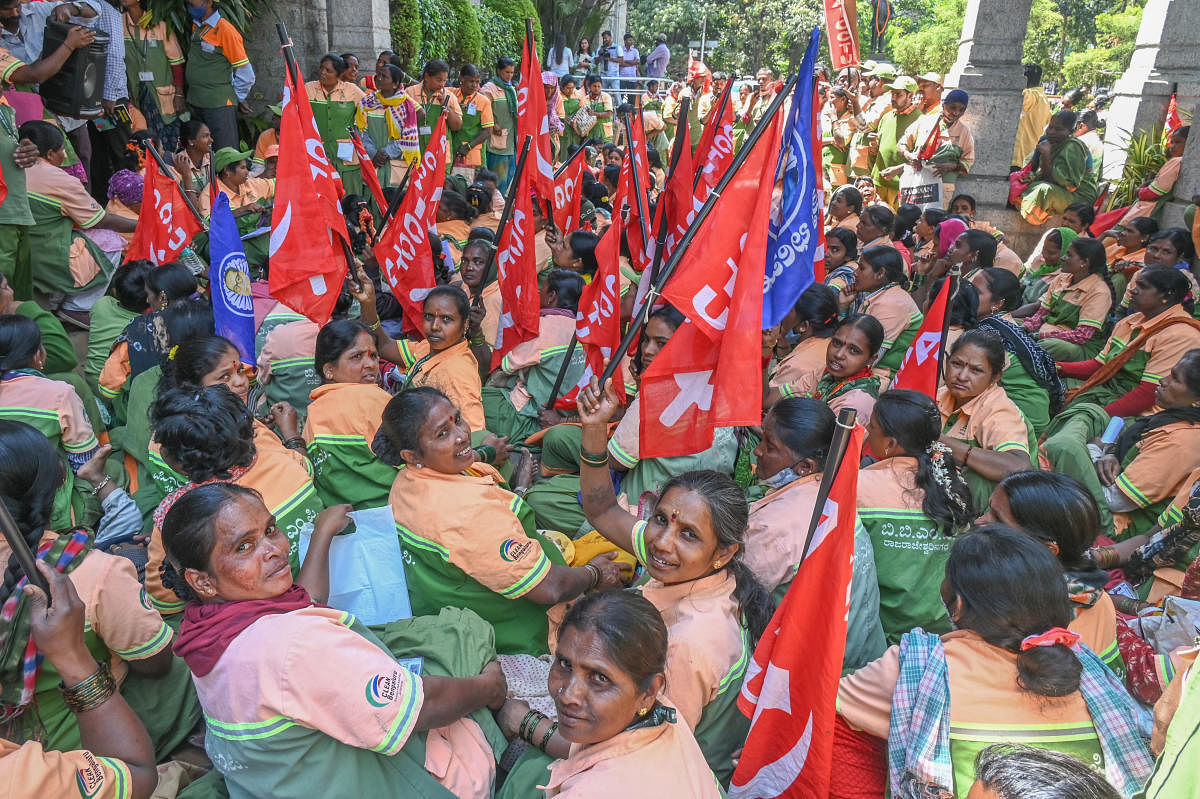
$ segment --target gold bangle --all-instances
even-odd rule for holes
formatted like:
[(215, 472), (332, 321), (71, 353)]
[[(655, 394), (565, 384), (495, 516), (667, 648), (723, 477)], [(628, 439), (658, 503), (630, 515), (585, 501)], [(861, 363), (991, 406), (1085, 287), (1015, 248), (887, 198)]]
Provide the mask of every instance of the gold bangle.
[(97, 663), (97, 670), (76, 684), (69, 687), (60, 682), (59, 689), (69, 710), (76, 714), (82, 713), (98, 707), (108, 700), (116, 692), (116, 684), (107, 662)]

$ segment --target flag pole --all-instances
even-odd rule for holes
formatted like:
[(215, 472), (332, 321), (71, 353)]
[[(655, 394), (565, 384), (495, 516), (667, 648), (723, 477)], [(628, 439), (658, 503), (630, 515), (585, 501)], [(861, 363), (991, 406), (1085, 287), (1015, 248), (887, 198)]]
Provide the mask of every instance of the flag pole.
[[(300, 72), (293, 48), (293, 43), (283, 22), (276, 22), (277, 34), (281, 43), (281, 50), (285, 60), (285, 66), (291, 79), (292, 86), (296, 92), (304, 91), (304, 87), (300, 82)], [(361, 288), (356, 273), (355, 265), (357, 260), (348, 242), (339, 236), (347, 266), (347, 275), (354, 286)], [(341, 205), (340, 198), (338, 198), (338, 208), (341, 212)], [(292, 101), (297, 101), (293, 96)]]
[[(655, 243), (655, 250), (651, 267), (651, 284), (657, 283), (661, 267), (667, 234), (668, 223), (664, 198), (660, 195), (659, 201), (656, 207), (658, 211), (658, 222)], [(677, 123), (677, 134), (672, 143), (672, 152), (670, 156), (670, 171), (664, 184), (664, 193), (675, 173), (678, 161), (681, 156), (684, 143), (683, 137), (679, 136)], [(679, 100), (678, 111), (678, 116), (685, 121), (690, 110), (691, 97), (684, 97)]]
[[(733, 83), (733, 80), (728, 80), (725, 89), (722, 93), (715, 115), (709, 118), (717, 121), (717, 125), (722, 118), (729, 101)], [(697, 171), (694, 176), (693, 185), (693, 192), (697, 186), (702, 176), (702, 171)], [(714, 136), (714, 144), (715, 142), (715, 134)], [(766, 118), (766, 113), (763, 117)]]
[(35, 585), (43, 591), (49, 604), (51, 600), (51, 596), (47, 580), (36, 567), (36, 560), (34, 554), (8, 510), (6, 505), (0, 500), (0, 532), (7, 541), (12, 552), (30, 584)]
[[(720, 179), (703, 206), (698, 210), (692, 223), (663, 267), (659, 280), (653, 282), (641, 307), (635, 310), (631, 324), (615, 354), (627, 351), (645, 323), (644, 315), (680, 263), (683, 256), (719, 198), (736, 175), (770, 125), (776, 113), (793, 90), (800, 77), (799, 73), (790, 79), (782, 91), (775, 96), (760, 122), (751, 133), (726, 172)], [(612, 377), (620, 363), (620, 357), (612, 357), (599, 382), (601, 387)]]
[(567, 372), (572, 361), (573, 355), (579, 343), (577, 334), (573, 332), (572, 337), (563, 361), (557, 374), (552, 390), (546, 403), (543, 410), (553, 410), (563, 384)]
[(801, 566), (808, 555), (827, 500), (836, 475), (847, 452), (850, 435), (855, 426), (857, 411), (852, 408), (845, 408), (839, 412), (829, 454), (825, 461), (822, 476), (809, 525), (800, 561)]
[(376, 243), (381, 240), (384, 232), (387, 226), (394, 217), (405, 195), (410, 178), (416, 168), (416, 164), (410, 165), (399, 185), (392, 201), (384, 213), (379, 226), (377, 228)]
[[(161, 173), (170, 176), (172, 171), (171, 167), (159, 152), (153, 142), (147, 142), (147, 149), (153, 156)], [(173, 179), (176, 184), (180, 189), (180, 194), (188, 208), (191, 212), (204, 231), (208, 229), (200, 213), (186, 192), (182, 188), (178, 180)]]
[(586, 148), (581, 146), (576, 152), (560, 165), (554, 174), (555, 179), (561, 176), (572, 163), (578, 158), (586, 155)]
[[(522, 143), (520, 152), (517, 158), (501, 218), (496, 231), (496, 242), (500, 241), (512, 215), (516, 193), (533, 138), (527, 135)], [(488, 273), (493, 265), (497, 254), (497, 248), (492, 248), (484, 269), (484, 276)], [(481, 285), (478, 290), (471, 293), (477, 298), (481, 295), (483, 286)]]
[[(642, 190), (634, 155), (632, 151), (635, 149), (632, 134), (632, 108), (622, 114), (622, 121), (630, 153), (632, 179), (643, 241), (650, 241), (650, 231), (648, 227), (647, 211), (645, 205), (646, 198)], [(614, 209), (618, 214), (621, 209)]]

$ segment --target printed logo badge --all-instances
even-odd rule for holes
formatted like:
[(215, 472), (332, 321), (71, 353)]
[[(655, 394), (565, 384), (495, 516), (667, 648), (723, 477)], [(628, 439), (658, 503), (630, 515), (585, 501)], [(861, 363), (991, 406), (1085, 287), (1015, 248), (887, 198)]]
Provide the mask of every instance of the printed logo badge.
[(379, 674), (370, 679), (366, 685), (365, 693), (368, 703), (377, 708), (381, 708), (394, 701), (397, 695), (400, 676), (398, 671), (393, 671), (390, 676)]
[(90, 799), (99, 793), (104, 784), (104, 773), (102, 767), (95, 759), (91, 752), (81, 750), (81, 754), (86, 762), (86, 767), (77, 771), (77, 785), (80, 795), (84, 799)]
[(532, 540), (518, 541), (514, 539), (508, 539), (500, 545), (500, 554), (502, 559), (508, 562), (514, 562), (524, 557), (535, 544)]

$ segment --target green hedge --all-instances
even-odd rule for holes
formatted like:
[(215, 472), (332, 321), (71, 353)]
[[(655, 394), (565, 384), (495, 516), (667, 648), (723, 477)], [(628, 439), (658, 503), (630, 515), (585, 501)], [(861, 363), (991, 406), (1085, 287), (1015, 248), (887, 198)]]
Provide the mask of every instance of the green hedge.
[(390, 26), (392, 41), (392, 49), (399, 57), (409, 72), (415, 72), (420, 65), (417, 59), (417, 53), (422, 34), (420, 10), (417, 0), (390, 0), (389, 7), (391, 18)]
[(538, 13), (533, 0), (483, 0), (483, 5), (514, 24), (514, 36), (515, 46), (512, 52), (505, 54), (515, 59), (519, 59), (524, 39), (526, 18), (533, 18), (535, 38), (539, 52), (545, 49), (545, 41)]
[(448, 4), (453, 11), (456, 18), (455, 35), (447, 55), (452, 64), (472, 63), (478, 66), (482, 53), (482, 35), (480, 21), (470, 0), (448, 0)]
[(489, 72), (493, 70), (496, 62), (501, 57), (519, 58), (523, 39), (518, 37), (518, 30), (523, 38), (523, 25), (518, 26), (516, 22), (505, 18), (484, 5), (477, 9), (482, 36), (482, 50), (479, 66)]

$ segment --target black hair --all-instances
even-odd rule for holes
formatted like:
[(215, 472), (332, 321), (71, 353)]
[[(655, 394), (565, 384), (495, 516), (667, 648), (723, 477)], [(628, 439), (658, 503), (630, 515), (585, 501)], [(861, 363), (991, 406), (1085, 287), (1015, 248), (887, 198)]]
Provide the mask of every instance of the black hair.
[[(957, 289), (948, 306), (948, 324), (969, 330), (978, 324), (978, 315), (979, 297), (977, 289), (969, 281), (959, 278)], [(933, 283), (928, 294), (930, 306), (948, 282), (948, 277), (942, 277)]]
[(1023, 66), (1023, 73), (1027, 82), (1027, 88), (1032, 88), (1040, 85), (1042, 78), (1043, 71), (1041, 66), (1035, 63), (1025, 63)]
[(449, 70), (449, 65), (446, 61), (439, 59), (430, 59), (425, 65), (422, 72), (422, 77), (428, 77), (443, 74), (448, 74)]
[(560, 626), (558, 638), (567, 629), (593, 632), (603, 645), (607, 656), (629, 677), (640, 692), (649, 689), (656, 677), (665, 673), (668, 648), (668, 630), (658, 609), (638, 591), (609, 590), (586, 594), (572, 602)]
[(482, 167), (476, 168), (475, 177), (476, 182), (490, 182), (494, 184), (498, 184), (499, 180), (498, 176), (495, 172)]
[(1073, 477), (1059, 472), (1043, 470), (1029, 470), (1008, 475), (998, 483), (997, 489), (1002, 488), (1010, 506), (1012, 516), (1022, 530), (1043, 541), (1056, 543), (1059, 549), (1058, 557), (1064, 568), (1071, 570), (1090, 571), (1096, 567), (1086, 556), (1086, 551), (1101, 532), (1100, 516), (1096, 500), (1086, 486)]
[(875, 205), (865, 208), (862, 212), (861, 217), (868, 219), (873, 226), (883, 231), (885, 235), (893, 228), (895, 216), (891, 210), (887, 207), (882, 205)]
[(198, 282), (189, 268), (178, 262), (168, 262), (150, 270), (146, 276), (145, 287), (146, 291), (153, 295), (165, 292), (168, 303), (191, 296), (198, 292)]
[(29, 368), (35, 355), (42, 347), (43, 341), (40, 329), (34, 320), (26, 316), (18, 314), (2, 314), (0, 318), (0, 378), (5, 373), (16, 369)]
[(208, 335), (189, 338), (180, 341), (173, 357), (169, 357), (164, 363), (157, 390), (158, 394), (180, 387), (200, 387), (205, 376), (214, 370), (221, 361), (232, 352), (236, 354), (238, 351), (235, 345), (227, 339), (214, 335)]
[(1186, 141), (1189, 137), (1191, 125), (1184, 125), (1172, 132), (1170, 138), (1181, 138)]
[(1090, 203), (1075, 203), (1068, 206), (1064, 212), (1069, 211), (1075, 213), (1084, 225), (1085, 231), (1095, 220), (1095, 209)]
[(897, 210), (893, 224), (892, 235), (893, 240), (902, 242), (907, 245), (914, 241), (913, 230), (916, 224), (922, 215), (922, 207), (912, 204), (901, 204)]
[(595, 83), (602, 82), (601, 78), (598, 74), (590, 73), (585, 76), (584, 80), (584, 84), (585, 88), (588, 88)]
[(484, 243), (494, 248), (496, 237), (495, 232), (488, 228), (479, 226), (471, 228), (468, 236), (467, 243), (463, 248), (464, 252), (468, 245), (475, 243)]
[(141, 315), (146, 309), (146, 284), (148, 276), (155, 267), (151, 261), (144, 259), (135, 259), (126, 262), (116, 269), (111, 280), (108, 292), (124, 310)]
[(946, 581), (949, 589), (962, 604), (957, 626), (975, 632), (988, 643), (1017, 655), (1017, 684), (1025, 690), (1045, 697), (1063, 697), (1079, 690), (1082, 665), (1072, 650), (1064, 645), (1037, 646), (1021, 651), (1024, 638), (1042, 634), (1055, 627), (1066, 628), (1073, 619), (1061, 565), (1046, 547), (1026, 534), (1000, 524), (989, 524), (978, 528), (954, 541), (946, 568)]
[(726, 474), (710, 470), (693, 470), (674, 476), (664, 485), (655, 508), (657, 514), (659, 505), (670, 490), (677, 488), (699, 494), (708, 509), (717, 547), (737, 546), (737, 550), (725, 566), (735, 580), (733, 595), (753, 643), (757, 643), (769, 623), (774, 611), (774, 603), (769, 593), (744, 562), (745, 534), (748, 521), (748, 507), (742, 487)]
[(1055, 123), (1069, 131), (1074, 131), (1078, 120), (1078, 114), (1074, 111), (1067, 109), (1062, 109), (1052, 115), (1051, 122)]
[(1015, 744), (994, 744), (980, 751), (974, 763), (975, 780), (998, 799), (1120, 799), (1121, 795), (1102, 775), (1073, 755), (1030, 746)]
[(349, 59), (353, 58), (361, 63), (361, 59), (354, 53), (346, 52), (348, 53), (341, 53), (340, 56), (344, 62), (348, 63)]
[(1096, 110), (1092, 109), (1086, 109), (1079, 114), (1077, 122), (1077, 127), (1080, 125), (1085, 125), (1091, 130), (1096, 130), (1101, 128), (1102, 124)]
[[(51, 521), (55, 496), (65, 477), (65, 470), (54, 446), (42, 432), (25, 423), (7, 419), (0, 419), (0, 497), (29, 548), (36, 552), (44, 531)], [(9, 556), (0, 587), (0, 605), (9, 599), (24, 573), (21, 569), (14, 553)]]
[(849, 327), (863, 333), (867, 340), (870, 358), (874, 358), (878, 353), (884, 340), (885, 332), (879, 320), (870, 314), (860, 313), (849, 315), (835, 326), (834, 334), (843, 327)]
[(974, 229), (968, 229), (959, 237), (965, 241), (970, 252), (974, 253), (976, 268), (986, 268), (994, 266), (994, 261), (998, 246), (996, 239), (985, 231)]
[(470, 63), (466, 63), (459, 66), (458, 73), (460, 79), (463, 77), (479, 77), (479, 72), (478, 67)]
[(965, 193), (961, 193), (953, 196), (950, 202), (950, 207), (953, 207), (955, 202), (961, 200), (967, 202), (973, 215), (977, 209), (977, 202), (974, 196)]
[(150, 408), (150, 421), (154, 440), (188, 479), (198, 484), (214, 478), (228, 480), (232, 478), (231, 468), (251, 466), (255, 454), (253, 417), (244, 403), (226, 387), (222, 385), (204, 387), (184, 385), (161, 392)]
[(908, 282), (907, 273), (903, 259), (899, 252), (893, 247), (885, 245), (880, 245), (863, 250), (859, 255), (859, 263), (864, 263), (875, 272), (885, 272), (885, 284), (896, 283), (906, 288)]
[(978, 347), (983, 353), (994, 378), (998, 378), (1003, 370), (1005, 362), (1006, 353), (1003, 341), (997, 334), (989, 330), (980, 329), (968, 330), (956, 340), (949, 350), (951, 356), (962, 348), (968, 346)]
[(407, 389), (392, 397), (383, 410), (380, 426), (371, 445), (372, 451), (383, 463), (396, 467), (403, 466), (405, 462), (400, 454), (405, 449), (420, 453), (420, 433), (432, 408), (440, 401), (452, 402), (447, 396), (438, 389), (428, 386)]
[(314, 364), (318, 377), (323, 383), (327, 382), (323, 370), (324, 365), (337, 362), (344, 353), (349, 349), (360, 334), (365, 333), (374, 341), (374, 336), (368, 327), (357, 319), (340, 319), (331, 321), (320, 330), (315, 343)]
[(1151, 265), (1144, 267), (1137, 272), (1134, 279), (1142, 279), (1162, 295), (1170, 305), (1181, 304), (1190, 313), (1195, 301), (1189, 297), (1191, 290), (1191, 282), (1182, 271), (1172, 266), (1162, 265)]
[(179, 137), (182, 146), (186, 146), (191, 143), (195, 142), (199, 135), (201, 129), (207, 126), (203, 119), (194, 116), (192, 119), (181, 123)]
[(403, 90), (404, 78), (404, 72), (400, 67), (392, 63), (387, 63), (382, 66), (396, 86), (398, 90)]
[(1104, 281), (1112, 297), (1112, 304), (1114, 308), (1119, 301), (1109, 275), (1106, 250), (1104, 246), (1099, 240), (1084, 236), (1079, 236), (1069, 245), (1068, 250), (1074, 248), (1078, 254), (1087, 262), (1087, 275), (1099, 275)]
[(61, 129), (52, 123), (41, 120), (31, 120), (20, 125), (17, 140), (28, 139), (36, 146), (39, 156), (44, 158), (50, 151), (63, 148), (65, 144), (65, 138)]
[(863, 210), (863, 199), (861, 194), (856, 188), (848, 184), (837, 188), (831, 198), (831, 204), (833, 199), (840, 196), (850, 207), (853, 213), (861, 214)]
[(495, 64), (495, 70), (497, 73), (501, 70), (510, 67), (515, 66), (515, 60), (509, 57), (499, 57)]
[(441, 193), (440, 208), (449, 216), (470, 223), (479, 215), (479, 211), (463, 195), (456, 191), (447, 189)]
[(470, 310), (470, 302), (465, 292), (457, 286), (442, 285), (434, 288), (426, 295), (424, 302), (427, 303), (432, 299), (439, 297), (448, 297), (453, 301), (464, 326), (464, 330), (469, 318)]
[(838, 325), (838, 311), (837, 292), (822, 283), (812, 283), (798, 298), (794, 308), (797, 323), (806, 322), (810, 324), (811, 334), (814, 338), (829, 338)]
[(477, 217), (492, 212), (492, 192), (486, 185), (476, 182), (467, 187), (465, 198), (470, 205), (476, 210)]
[(166, 556), (162, 565), (161, 577), (164, 587), (171, 589), (182, 601), (197, 603), (201, 601), (184, 578), (185, 569), (208, 571), (216, 541), (215, 519), (224, 507), (236, 499), (255, 498), (261, 502), (261, 496), (252, 489), (232, 482), (216, 482), (194, 488), (179, 497), (164, 516), (161, 533)]
[(1180, 227), (1173, 227), (1160, 230), (1151, 236), (1149, 242), (1164, 240), (1169, 240), (1173, 247), (1179, 254), (1181, 260), (1190, 261), (1195, 255), (1195, 248), (1189, 231)]
[(556, 308), (577, 311), (580, 297), (584, 284), (583, 278), (579, 273), (566, 269), (557, 268), (550, 271), (546, 278), (546, 291), (555, 293), (557, 297)]
[(207, 298), (195, 295), (189, 296), (173, 301), (161, 313), (171, 344), (180, 343), (196, 337), (214, 335), (214, 321), (211, 304)]
[(836, 416), (825, 402), (805, 397), (787, 397), (776, 402), (769, 410), (763, 420), (764, 427), (770, 423), (775, 434), (792, 453), (796, 461), (812, 458), (822, 469), (829, 451), (836, 425)]
[(572, 84), (578, 86), (579, 80), (575, 76), (568, 73), (560, 78), (559, 81), (560, 89), (565, 88), (568, 84)]
[(603, 181), (612, 186), (616, 187), (619, 181), (621, 166), (614, 164), (609, 164), (604, 166), (602, 175)]
[(854, 261), (859, 257), (858, 248), (858, 241), (857, 236), (854, 231), (848, 228), (838, 227), (834, 227), (827, 232), (826, 236), (835, 238), (842, 244), (846, 251), (846, 262)]
[[(942, 431), (942, 419), (939, 409), (931, 398), (920, 392), (907, 389), (891, 389), (879, 395), (872, 413), (872, 421), (888, 436), (895, 439), (904, 454), (916, 458), (918, 465), (915, 481), (917, 488), (923, 492), (922, 509), (925, 515), (941, 526), (944, 535), (951, 536), (965, 528), (976, 518), (969, 490), (952, 458), (942, 452), (940, 456), (941, 465), (935, 465), (931, 448), (940, 438)], [(938, 480), (937, 473), (943, 469), (950, 487), (943, 486)]]
[(923, 210), (922, 216), (928, 226), (935, 229), (944, 221), (949, 217), (948, 212), (942, 209), (934, 207), (928, 207)]
[(599, 235), (591, 231), (577, 230), (571, 232), (568, 237), (568, 242), (571, 248), (572, 254), (575, 258), (579, 258), (582, 262), (580, 273), (589, 276), (594, 276), (599, 266), (595, 253), (596, 247), (600, 239)]
[(1022, 297), (1022, 291), (1019, 279), (1009, 271), (996, 267), (983, 268), (980, 272), (987, 284), (988, 292), (1001, 303), (1000, 311), (1005, 312), (1010, 311), (1020, 306)]
[[(656, 319), (661, 321), (670, 327), (673, 334), (684, 323), (685, 319), (684, 315), (669, 303), (665, 303), (650, 314), (647, 320), (647, 327), (649, 321)], [(642, 362), (643, 355), (642, 351), (645, 338), (645, 327), (643, 327), (638, 346), (631, 360), (631, 371), (636, 375), (641, 375), (645, 368)]]
[(327, 53), (320, 59), (319, 64), (324, 64), (328, 62), (333, 68), (340, 80), (341, 75), (348, 67), (347, 63), (342, 57), (335, 53)]
[(1150, 217), (1137, 217), (1128, 221), (1124, 226), (1134, 228), (1140, 235), (1148, 237), (1152, 236), (1159, 231), (1159, 225), (1157, 221)]

